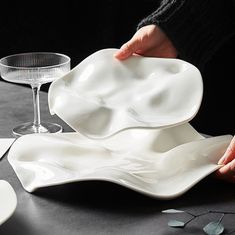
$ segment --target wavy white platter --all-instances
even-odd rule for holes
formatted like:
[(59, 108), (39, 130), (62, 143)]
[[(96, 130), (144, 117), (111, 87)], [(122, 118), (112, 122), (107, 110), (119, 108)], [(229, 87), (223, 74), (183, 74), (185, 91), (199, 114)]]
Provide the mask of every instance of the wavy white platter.
[(29, 135), (23, 136), (16, 140), (9, 152), (8, 159), (25, 189), (30, 192), (42, 187), (64, 184), (77, 181), (94, 180), (102, 180), (112, 182), (126, 187), (152, 197), (162, 199), (169, 199), (177, 197), (181, 195), (206, 176), (219, 168), (217, 164), (218, 159), (222, 156), (233, 136), (223, 136), (206, 139), (199, 134), (188, 124), (183, 125), (161, 130), (155, 129), (130, 129), (122, 132), (107, 139), (90, 139), (78, 133), (43, 134)]
[(17, 204), (17, 198), (14, 190), (10, 184), (6, 181), (4, 180), (0, 180), (0, 225), (4, 223), (7, 219), (9, 219), (14, 212), (16, 208)]
[(116, 60), (113, 55), (118, 49), (103, 49), (91, 55), (84, 60), (66, 75), (52, 83), (49, 90), (49, 105), (51, 113), (57, 115), (75, 130), (92, 138), (107, 137), (124, 129), (141, 127), (150, 128), (160, 128), (173, 126), (185, 123), (192, 119), (196, 114), (200, 106), (203, 93), (203, 87), (201, 75), (198, 69), (192, 65), (182, 60), (144, 57), (134, 55), (124, 61)]

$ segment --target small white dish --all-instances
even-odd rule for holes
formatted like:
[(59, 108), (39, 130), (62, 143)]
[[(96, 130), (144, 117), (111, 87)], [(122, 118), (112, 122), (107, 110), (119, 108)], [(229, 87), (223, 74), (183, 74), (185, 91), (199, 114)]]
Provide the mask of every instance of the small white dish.
[(0, 180), (0, 225), (2, 224), (11, 217), (15, 210), (17, 205), (17, 198), (14, 190), (10, 184), (6, 181), (4, 180)]
[(3, 157), (6, 152), (10, 147), (14, 141), (16, 139), (12, 138), (0, 138), (0, 159)]
[(179, 196), (185, 192), (202, 179), (220, 167), (217, 163), (219, 159), (224, 153), (232, 138), (233, 137), (228, 135), (205, 139), (188, 124), (184, 124), (179, 126), (163, 129), (129, 129), (106, 139), (91, 139), (77, 133), (44, 134), (28, 135), (18, 138), (11, 148), (8, 155), (8, 159), (23, 186), (28, 192), (32, 192), (39, 188), (79, 181), (92, 180), (102, 180), (112, 182), (123, 186), (152, 197), (162, 199), (171, 199)]
[(107, 137), (124, 129), (144, 127), (147, 128), (164, 128), (182, 124), (191, 120), (197, 113), (201, 103), (203, 92), (203, 85), (201, 75), (198, 69), (193, 65), (178, 59), (153, 58), (134, 55), (124, 61), (120, 61), (113, 57), (117, 49), (104, 49), (94, 53), (85, 59), (67, 74), (61, 78), (52, 83), (49, 90), (49, 106), (52, 114), (56, 114), (76, 131), (93, 138)]

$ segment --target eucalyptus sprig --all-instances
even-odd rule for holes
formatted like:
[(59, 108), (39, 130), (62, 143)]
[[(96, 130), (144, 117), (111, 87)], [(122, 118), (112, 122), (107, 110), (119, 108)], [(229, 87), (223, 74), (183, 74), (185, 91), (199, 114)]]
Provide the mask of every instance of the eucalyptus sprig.
[[(209, 235), (219, 235), (224, 233), (225, 229), (222, 223), (222, 221), (225, 215), (228, 214), (235, 214), (235, 212), (223, 211), (218, 211), (210, 210), (197, 215), (187, 211), (172, 209), (166, 209), (168, 210), (163, 210), (162, 213), (174, 214), (181, 213), (185, 213), (191, 216), (191, 218), (184, 222), (185, 221), (173, 220), (169, 220), (168, 222), (168, 226), (174, 228), (183, 228), (195, 219), (201, 216), (208, 215), (206, 214), (214, 213), (221, 214), (221, 217), (216, 221), (212, 221), (207, 224), (203, 229), (204, 232)], [(225, 234), (230, 234), (235, 233), (235, 230), (233, 230)]]

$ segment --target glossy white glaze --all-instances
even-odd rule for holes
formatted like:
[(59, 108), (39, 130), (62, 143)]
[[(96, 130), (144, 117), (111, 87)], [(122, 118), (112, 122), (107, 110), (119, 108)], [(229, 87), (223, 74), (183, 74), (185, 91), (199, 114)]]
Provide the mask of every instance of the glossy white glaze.
[(19, 138), (13, 145), (8, 155), (8, 159), (25, 189), (31, 193), (38, 188), (77, 181), (92, 180), (103, 180), (113, 182), (129, 188), (152, 197), (163, 199), (170, 199), (181, 195), (203, 178), (220, 167), (217, 164), (218, 159), (222, 156), (233, 136), (222, 136), (205, 139), (188, 124), (184, 124), (179, 126), (163, 129), (129, 129), (106, 139), (90, 139), (78, 133), (45, 134), (27, 135)]
[(85, 59), (67, 74), (61, 78), (53, 82), (49, 90), (49, 105), (51, 113), (56, 114), (75, 130), (88, 136), (94, 138), (107, 137), (124, 129), (141, 127), (152, 128), (163, 128), (182, 124), (189, 121), (196, 115), (201, 103), (203, 91), (203, 87), (201, 75), (198, 69), (192, 65), (182, 60), (144, 57), (134, 55), (124, 61), (116, 60), (113, 55), (118, 49), (103, 49), (91, 55)]
[(16, 208), (17, 204), (17, 198), (14, 190), (10, 184), (6, 181), (4, 180), (0, 180), (0, 225), (4, 223), (7, 219), (9, 219), (14, 212)]

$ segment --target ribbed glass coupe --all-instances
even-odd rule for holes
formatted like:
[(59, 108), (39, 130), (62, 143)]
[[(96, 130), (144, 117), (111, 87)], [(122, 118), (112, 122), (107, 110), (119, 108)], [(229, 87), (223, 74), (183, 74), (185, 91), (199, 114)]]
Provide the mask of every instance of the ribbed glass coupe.
[(55, 123), (41, 122), (40, 115), (40, 109), (39, 94), (42, 83), (43, 84), (51, 82), (59, 78), (70, 71), (70, 67), (71, 61), (69, 56), (63, 54), (52, 52), (31, 52), (25, 53), (15, 54), (4, 57), (0, 59), (0, 71), (1, 77), (5, 80), (9, 82), (25, 84), (29, 84), (32, 88), (33, 95), (34, 117), (33, 122), (24, 123), (18, 126), (13, 129), (13, 135), (17, 137), (27, 134), (36, 133), (55, 133), (62, 132), (62, 127), (58, 124)]

